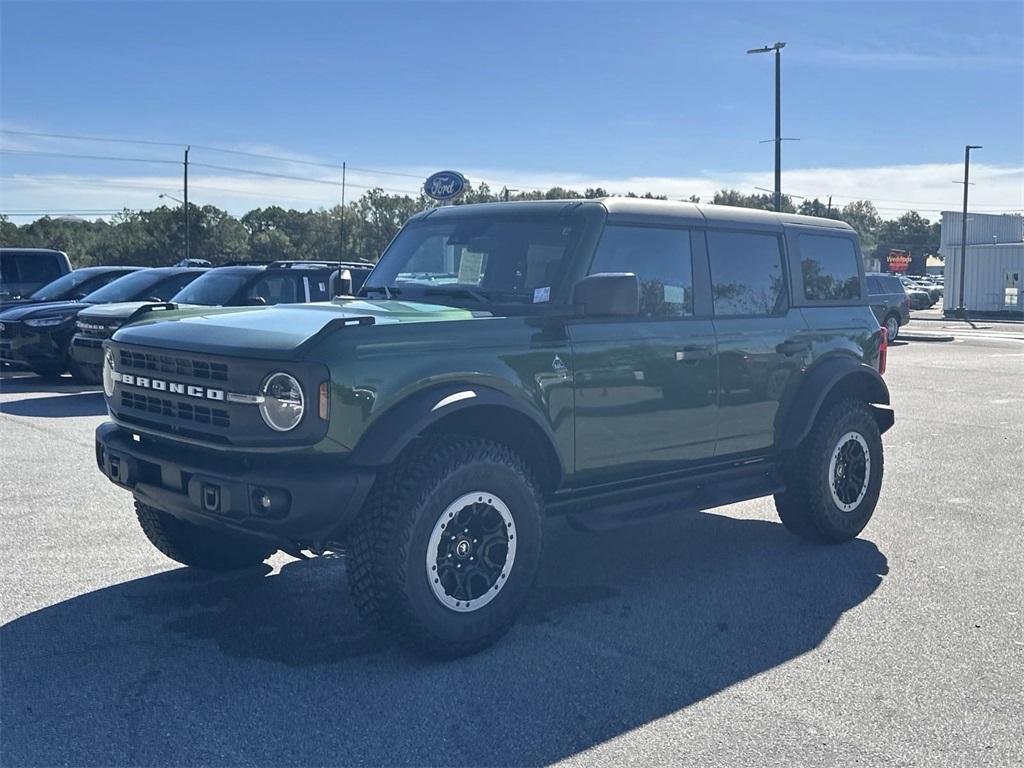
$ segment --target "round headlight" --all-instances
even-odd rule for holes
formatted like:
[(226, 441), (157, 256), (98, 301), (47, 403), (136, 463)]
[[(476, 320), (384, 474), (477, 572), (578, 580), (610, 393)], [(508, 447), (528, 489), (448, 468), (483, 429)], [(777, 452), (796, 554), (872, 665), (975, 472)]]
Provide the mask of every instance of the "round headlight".
[(102, 383), (104, 392), (107, 398), (113, 397), (114, 391), (114, 356), (112, 350), (106, 349), (104, 356), (102, 371)]
[(302, 418), (304, 410), (304, 397), (298, 381), (288, 373), (278, 372), (270, 375), (265, 379), (260, 389), (260, 394), (263, 398), (259, 405), (260, 412), (267, 425), (276, 431), (283, 432), (288, 431), (296, 427)]

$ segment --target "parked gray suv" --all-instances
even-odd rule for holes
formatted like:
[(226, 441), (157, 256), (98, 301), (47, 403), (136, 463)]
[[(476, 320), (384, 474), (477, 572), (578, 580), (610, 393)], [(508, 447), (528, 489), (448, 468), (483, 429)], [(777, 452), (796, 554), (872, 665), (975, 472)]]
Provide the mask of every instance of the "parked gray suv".
[(881, 326), (885, 327), (890, 341), (895, 340), (898, 336), (900, 327), (908, 323), (910, 319), (910, 299), (900, 279), (895, 275), (883, 273), (867, 273), (868, 301)]

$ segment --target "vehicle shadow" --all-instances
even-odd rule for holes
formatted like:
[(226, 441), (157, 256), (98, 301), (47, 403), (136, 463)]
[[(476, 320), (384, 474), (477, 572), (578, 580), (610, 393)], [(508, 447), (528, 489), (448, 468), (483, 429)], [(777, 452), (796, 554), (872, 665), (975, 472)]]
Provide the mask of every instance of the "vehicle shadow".
[(677, 517), (601, 534), (577, 535), (558, 521), (549, 526), (542, 569), (523, 619), (500, 644), (471, 658), (444, 663), (418, 657), (366, 628), (346, 595), (344, 556), (292, 562), (269, 576), (269, 567), (215, 578), (179, 568), (86, 594), (21, 617), (0, 628), (4, 706), (1, 764), (159, 764), (534, 765), (563, 759), (684, 707), (816, 648), (843, 614), (873, 594), (887, 570), (887, 560), (872, 543), (860, 539), (839, 547), (813, 547), (791, 538), (778, 523), (705, 514)]
[(0, 412), (12, 415), (45, 418), (55, 418), (97, 416), (105, 415), (108, 411), (101, 391), (83, 391), (78, 393), (61, 394), (0, 402)]
[(75, 381), (69, 376), (64, 376), (57, 378), (45, 378), (30, 374), (0, 376), (0, 394), (59, 393), (73, 394), (78, 393), (93, 393), (102, 391), (100, 384), (81, 384)]

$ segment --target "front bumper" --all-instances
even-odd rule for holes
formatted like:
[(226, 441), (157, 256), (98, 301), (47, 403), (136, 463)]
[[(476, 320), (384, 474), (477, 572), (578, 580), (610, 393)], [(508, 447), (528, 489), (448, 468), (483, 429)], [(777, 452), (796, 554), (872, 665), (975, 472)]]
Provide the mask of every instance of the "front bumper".
[(103, 358), (103, 346), (104, 338), (78, 332), (72, 337), (69, 351), (70, 357), (80, 366), (98, 374), (102, 370)]
[(101, 471), (115, 484), (130, 491), (141, 502), (189, 522), (264, 539), (286, 550), (338, 540), (361, 507), (376, 477), (368, 468), (348, 466), (336, 457), (305, 453), (296, 455), (206, 450), (135, 433), (108, 421), (96, 429), (96, 460)]
[(65, 361), (68, 341), (70, 336), (68, 329), (64, 327), (37, 329), (20, 322), (4, 322), (5, 327), (0, 336), (0, 362), (18, 366), (52, 365)]

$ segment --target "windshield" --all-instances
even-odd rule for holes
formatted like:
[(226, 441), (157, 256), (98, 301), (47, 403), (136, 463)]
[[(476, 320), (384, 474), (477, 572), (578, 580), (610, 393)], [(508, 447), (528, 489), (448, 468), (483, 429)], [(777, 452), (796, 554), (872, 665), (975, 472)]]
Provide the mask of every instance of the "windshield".
[(380, 293), (418, 300), (447, 302), (453, 298), (479, 303), (539, 304), (549, 302), (566, 269), (583, 227), (583, 218), (570, 216), (477, 216), (412, 222), (400, 232), (364, 285), (361, 294)]
[(48, 301), (79, 297), (83, 295), (76, 291), (82, 284), (97, 276), (98, 270), (82, 269), (70, 272), (51, 282), (31, 294), (29, 298), (33, 300)]
[(252, 274), (226, 273), (215, 270), (206, 273), (195, 280), (175, 295), (171, 300), (176, 303), (211, 306), (225, 305), (231, 302), (241, 287), (251, 279)]
[(101, 304), (151, 298), (148, 292), (169, 275), (165, 273), (156, 273), (146, 270), (142, 270), (119, 278), (83, 297), (83, 302)]

